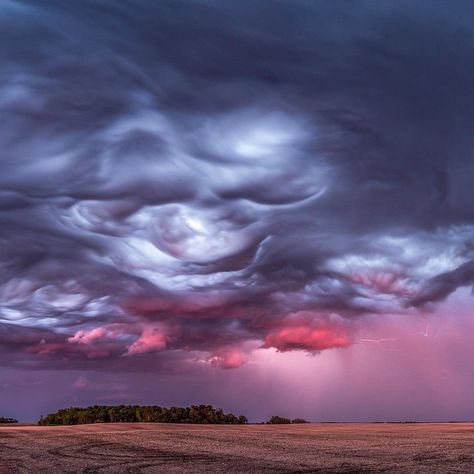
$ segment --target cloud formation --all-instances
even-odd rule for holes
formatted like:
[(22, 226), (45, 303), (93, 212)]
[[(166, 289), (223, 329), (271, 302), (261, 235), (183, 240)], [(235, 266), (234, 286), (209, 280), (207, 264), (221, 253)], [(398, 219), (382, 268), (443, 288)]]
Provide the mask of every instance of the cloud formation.
[(362, 2), (356, 7), (349, 2), (236, 2), (232, 5), (215, 2), (86, 1), (76, 2), (6, 0), (0, 8), (0, 26), (4, 45), (0, 54), (0, 344), (3, 363), (14, 366), (74, 369), (171, 371), (202, 362), (224, 368), (238, 368), (250, 360), (255, 349), (318, 351), (349, 346), (373, 315), (422, 313), (461, 287), (474, 285), (473, 135), (470, 130), (474, 111), (472, 4), (460, 1), (455, 6), (440, 2)]

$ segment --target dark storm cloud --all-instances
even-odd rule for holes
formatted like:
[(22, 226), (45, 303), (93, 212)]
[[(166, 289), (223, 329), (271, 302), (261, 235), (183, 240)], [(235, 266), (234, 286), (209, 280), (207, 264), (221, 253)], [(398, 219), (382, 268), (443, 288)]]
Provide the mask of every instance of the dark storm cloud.
[(163, 364), (193, 360), (230, 368), (240, 366), (255, 347), (314, 351), (349, 345), (362, 315), (400, 312), (444, 298), (460, 286), (473, 285), (474, 207), (470, 188), (474, 178), (472, 118), (474, 108), (473, 9), (469, 2), (267, 2), (161, 2), (129, 1), (36, 2), (5, 0), (0, 7), (0, 322), (2, 351), (20, 361), (43, 361), (46, 366), (142, 367), (155, 351)]

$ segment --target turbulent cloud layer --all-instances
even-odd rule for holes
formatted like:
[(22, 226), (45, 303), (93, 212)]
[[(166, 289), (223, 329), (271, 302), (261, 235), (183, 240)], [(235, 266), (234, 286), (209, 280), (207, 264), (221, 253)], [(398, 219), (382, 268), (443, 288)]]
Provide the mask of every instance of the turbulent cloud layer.
[(234, 369), (248, 362), (257, 349), (315, 352), (350, 346), (375, 317), (397, 314), (417, 316), (461, 287), (474, 284), (473, 115), (474, 39), (471, 2), (342, 2), (86, 1), (77, 2), (3, 0), (0, 9), (0, 349), (4, 365), (28, 368), (174, 372), (203, 364)]

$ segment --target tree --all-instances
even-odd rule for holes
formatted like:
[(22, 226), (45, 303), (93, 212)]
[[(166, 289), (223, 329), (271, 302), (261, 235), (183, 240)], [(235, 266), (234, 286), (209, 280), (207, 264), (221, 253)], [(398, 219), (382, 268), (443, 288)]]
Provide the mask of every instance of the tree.
[(42, 418), (37, 422), (41, 425), (66, 425), (96, 423), (119, 422), (152, 422), (185, 423), (228, 424), (243, 424), (247, 423), (247, 418), (243, 415), (238, 417), (232, 414), (225, 414), (222, 409), (217, 409), (209, 405), (194, 405), (190, 407), (172, 407), (168, 408), (157, 406), (122, 405), (116, 406), (98, 406), (96, 405), (84, 408), (72, 407), (65, 409), (61, 409)]
[(19, 422), (16, 419), (4, 417), (0, 417), (0, 424), (14, 424)]
[(242, 415), (241, 414), (238, 418), (238, 424), (247, 424), (248, 422), (248, 421), (247, 417), (246, 417)]
[(291, 424), (291, 420), (287, 418), (278, 416), (272, 416), (268, 422), (266, 423), (271, 424)]

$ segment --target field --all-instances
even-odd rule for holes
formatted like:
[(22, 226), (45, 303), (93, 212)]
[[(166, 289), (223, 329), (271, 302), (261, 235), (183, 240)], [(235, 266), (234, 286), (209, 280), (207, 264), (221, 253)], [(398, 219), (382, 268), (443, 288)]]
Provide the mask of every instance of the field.
[(62, 427), (15, 426), (0, 427), (0, 473), (206, 473), (218, 472), (229, 473), (357, 473), (383, 472), (406, 473), (461, 473), (474, 472), (474, 424), (340, 424), (212, 426), (208, 425), (134, 424), (85, 425)]

